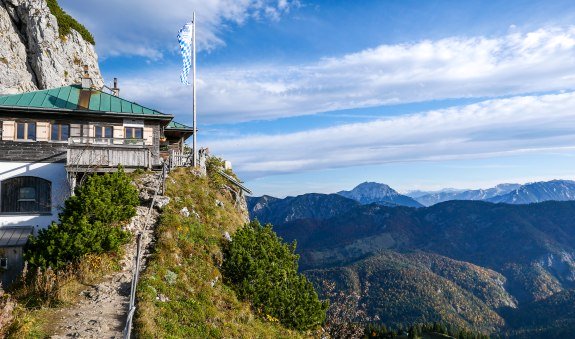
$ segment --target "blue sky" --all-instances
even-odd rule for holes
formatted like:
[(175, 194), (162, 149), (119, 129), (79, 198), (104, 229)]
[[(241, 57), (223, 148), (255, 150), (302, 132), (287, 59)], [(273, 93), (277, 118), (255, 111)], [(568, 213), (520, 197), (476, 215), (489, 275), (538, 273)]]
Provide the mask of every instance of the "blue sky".
[(211, 153), (232, 161), (235, 170), (258, 195), (286, 196), (312, 192), (328, 193), (351, 188), (363, 181), (381, 181), (399, 190), (489, 187), (499, 183), (575, 178), (575, 3), (571, 1), (438, 1), (173, 0), (168, 3), (149, 0), (60, 0), (62, 7), (87, 26), (95, 35), (101, 70), (107, 83), (118, 76), (123, 97), (177, 116), (179, 122), (191, 124), (191, 89), (178, 83), (181, 62), (175, 35), (195, 9), (198, 23), (198, 121), (200, 145), (210, 148)]

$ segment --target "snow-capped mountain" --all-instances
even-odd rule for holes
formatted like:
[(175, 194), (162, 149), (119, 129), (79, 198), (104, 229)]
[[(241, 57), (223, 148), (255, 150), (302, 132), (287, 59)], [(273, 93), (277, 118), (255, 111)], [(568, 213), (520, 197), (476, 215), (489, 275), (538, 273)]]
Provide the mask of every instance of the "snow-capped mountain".
[(498, 185), (492, 188), (486, 189), (469, 190), (457, 191), (452, 189), (433, 192), (425, 195), (421, 195), (415, 198), (418, 202), (426, 206), (430, 206), (442, 202), (452, 200), (487, 200), (494, 197), (508, 193), (522, 186), (518, 184), (506, 184), (508, 183)]
[(497, 203), (522, 204), (534, 203), (552, 200), (559, 201), (564, 201), (575, 200), (575, 181), (565, 180), (553, 180), (546, 182), (536, 182), (523, 185), (505, 194), (495, 196), (484, 200)]

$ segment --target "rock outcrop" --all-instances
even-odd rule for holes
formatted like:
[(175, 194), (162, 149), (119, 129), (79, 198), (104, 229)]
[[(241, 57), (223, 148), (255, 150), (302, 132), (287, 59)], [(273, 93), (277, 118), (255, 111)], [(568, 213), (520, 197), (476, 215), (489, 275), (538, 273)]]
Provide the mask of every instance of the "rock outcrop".
[(48, 7), (45, 0), (0, 0), (0, 94), (9, 94), (63, 86), (79, 82), (81, 77), (84, 65), (88, 65), (90, 75), (94, 82), (94, 86), (100, 88), (104, 83), (99, 69), (96, 52), (93, 45), (85, 41), (79, 33), (74, 30), (64, 37), (60, 37), (57, 20)]

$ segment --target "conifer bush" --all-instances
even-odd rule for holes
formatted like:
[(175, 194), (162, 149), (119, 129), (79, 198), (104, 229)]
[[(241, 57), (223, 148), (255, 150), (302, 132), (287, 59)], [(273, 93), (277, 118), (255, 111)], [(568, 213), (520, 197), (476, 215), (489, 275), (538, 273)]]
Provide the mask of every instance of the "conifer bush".
[(47, 5), (52, 13), (56, 18), (58, 23), (59, 33), (60, 37), (63, 38), (69, 34), (72, 29), (76, 30), (83, 38), (86, 41), (95, 46), (95, 41), (93, 35), (81, 24), (75, 19), (65, 12), (59, 5), (57, 0), (47, 0)]
[(138, 193), (128, 177), (121, 168), (116, 172), (103, 175), (92, 175), (80, 186), (75, 190), (75, 195), (66, 200), (64, 208), (59, 217), (59, 222), (39, 231), (36, 237), (32, 236), (26, 246), (24, 255), (29, 264), (36, 267), (59, 269), (70, 263), (78, 262), (82, 257), (88, 254), (99, 254), (109, 252), (117, 252), (121, 246), (129, 241), (130, 233), (121, 229), (121, 223), (126, 221), (136, 214), (135, 207), (139, 204)]
[(295, 243), (289, 245), (283, 242), (275, 233), (270, 225), (262, 226), (257, 221), (253, 221), (234, 233), (233, 241), (224, 243), (224, 260), (222, 266), (222, 271), (224, 278), (234, 289), (240, 299), (249, 300), (257, 311), (266, 318), (277, 319), (286, 327), (301, 330), (312, 329), (322, 324), (328, 304), (319, 300), (318, 296), (313, 286), (306, 277), (297, 272), (299, 255), (295, 254)]

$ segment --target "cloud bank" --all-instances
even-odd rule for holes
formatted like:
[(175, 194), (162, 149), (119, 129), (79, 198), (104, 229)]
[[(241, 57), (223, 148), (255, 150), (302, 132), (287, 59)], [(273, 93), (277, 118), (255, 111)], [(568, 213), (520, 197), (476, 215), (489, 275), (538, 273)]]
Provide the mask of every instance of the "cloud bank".
[(363, 123), (349, 124), (333, 127), (279, 135), (257, 135), (210, 142), (210, 151), (232, 161), (236, 170), (249, 179), (274, 174), (333, 168), (381, 164), (393, 162), (434, 161), (502, 156), (532, 152), (558, 151), (575, 148), (575, 91), (566, 93), (536, 96), (521, 96), (503, 99), (488, 100), (480, 103)]
[[(434, 41), (422, 41), (408, 44), (386, 45), (339, 57), (329, 57), (308, 64), (292, 65), (267, 64), (262, 65), (198, 68), (198, 103), (207, 123), (235, 122), (296, 116), (338, 110), (456, 98), (494, 97), (575, 89), (575, 27), (550, 27), (527, 33), (513, 33), (498, 38), (476, 37), (467, 38), (455, 37)], [(178, 84), (179, 68), (175, 66), (170, 69), (158, 70), (123, 82), (124, 92), (134, 96), (137, 100), (177, 114), (186, 112), (190, 102), (190, 90)]]

